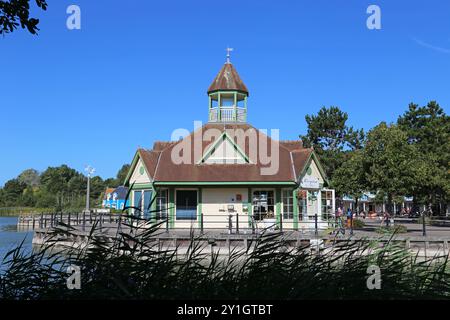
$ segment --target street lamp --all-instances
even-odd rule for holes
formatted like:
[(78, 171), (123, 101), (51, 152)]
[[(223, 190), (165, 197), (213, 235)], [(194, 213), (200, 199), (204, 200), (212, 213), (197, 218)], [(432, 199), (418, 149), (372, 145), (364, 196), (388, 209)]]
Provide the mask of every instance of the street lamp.
[(89, 165), (85, 167), (85, 171), (87, 172), (87, 187), (86, 204), (86, 212), (89, 212), (90, 210), (90, 179), (91, 175), (93, 175), (95, 171), (95, 168), (94, 168)]

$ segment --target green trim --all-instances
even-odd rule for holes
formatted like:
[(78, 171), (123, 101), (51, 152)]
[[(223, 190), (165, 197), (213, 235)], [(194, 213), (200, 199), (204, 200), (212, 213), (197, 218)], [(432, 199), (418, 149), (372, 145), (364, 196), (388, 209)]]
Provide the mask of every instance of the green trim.
[(300, 182), (301, 180), (305, 175), (307, 170), (311, 164), (312, 160), (314, 160), (316, 165), (317, 166), (322, 177), (322, 178), (327, 185), (329, 185), (329, 182), (326, 175), (324, 170), (321, 164), (320, 163), (319, 159), (315, 153), (316, 152), (312, 151), (307, 160), (306, 163), (303, 168), (298, 177), (298, 181)]
[(251, 188), (248, 188), (247, 208), (248, 220), (249, 226), (251, 229), (252, 220), (251, 218), (253, 213), (252, 198), (252, 192)]
[(294, 213), (293, 222), (293, 226), (294, 230), (298, 230), (299, 219), (298, 212), (298, 204), (297, 191), (300, 189), (296, 188), (294, 189), (293, 190), (293, 215)]
[[(129, 170), (125, 179), (124, 184), (126, 187), (129, 183), (129, 180), (131, 177), (135, 169), (139, 159), (141, 159), (141, 157), (139, 151), (140, 150), (137, 150), (133, 159)], [(146, 166), (143, 160), (142, 163), (144, 170), (145, 168), (145, 172), (150, 181), (153, 179), (152, 178), (150, 174), (149, 174)]]
[(257, 181), (253, 182), (249, 181), (245, 182), (246, 181), (240, 182), (236, 181), (228, 182), (207, 182), (203, 181), (195, 182), (196, 181), (191, 182), (187, 182), (183, 181), (179, 182), (173, 181), (155, 181), (155, 186), (200, 186), (198, 185), (207, 186), (230, 186), (241, 185), (245, 186), (252, 185), (260, 185), (269, 186), (274, 185), (297, 186), (296, 182), (290, 181), (271, 181), (265, 182)]
[(199, 188), (197, 192), (197, 210), (198, 208), (197, 216), (198, 226), (200, 229), (201, 225), (201, 221), (202, 205), (202, 188)]
[(219, 138), (212, 144), (197, 163), (197, 164), (201, 164), (206, 158), (210, 156), (212, 152), (219, 144), (225, 142), (223, 141), (228, 140), (245, 160), (247, 163), (251, 163), (248, 156), (242, 150), (226, 132), (223, 132)]
[(174, 220), (175, 206), (174, 195), (175, 191), (174, 188), (169, 188), (168, 192), (169, 194), (169, 213), (168, 211), (169, 227), (172, 228), (174, 227), (175, 218)]
[(139, 153), (140, 152), (136, 151), (132, 161), (131, 165), (124, 182), (124, 185), (128, 185), (129, 180), (132, 174), (133, 173), (138, 160), (140, 158)]
[(147, 183), (137, 184), (138, 183), (134, 184), (131, 190), (136, 190), (149, 189), (153, 189), (153, 184), (151, 183)]
[(280, 188), (276, 188), (275, 192), (275, 196), (276, 208), (275, 207), (276, 213), (276, 223), (279, 227), (280, 226), (281, 206), (281, 190)]
[(158, 191), (154, 189), (152, 189), (151, 207), (150, 208), (151, 212), (150, 213), (150, 220), (156, 222), (156, 200)]

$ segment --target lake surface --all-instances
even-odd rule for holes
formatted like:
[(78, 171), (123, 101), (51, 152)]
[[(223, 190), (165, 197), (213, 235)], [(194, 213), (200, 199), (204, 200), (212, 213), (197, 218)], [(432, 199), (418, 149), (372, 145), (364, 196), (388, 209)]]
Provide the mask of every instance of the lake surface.
[(16, 247), (23, 241), (24, 241), (23, 247), (26, 252), (31, 252), (32, 248), (33, 231), (17, 231), (17, 225), (18, 217), (0, 217), (0, 270), (4, 269), (3, 268), (3, 259), (7, 252)]

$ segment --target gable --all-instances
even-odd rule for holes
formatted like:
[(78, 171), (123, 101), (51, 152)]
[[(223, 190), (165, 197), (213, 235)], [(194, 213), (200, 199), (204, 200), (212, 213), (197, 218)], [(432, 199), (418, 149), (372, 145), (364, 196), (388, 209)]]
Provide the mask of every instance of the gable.
[(246, 156), (234, 142), (225, 134), (223, 134), (205, 153), (200, 163), (211, 164), (244, 164), (249, 162)]
[(300, 186), (304, 188), (319, 188), (319, 186), (323, 186), (326, 180), (326, 179), (322, 172), (315, 156), (311, 155), (310, 159), (306, 164), (302, 173), (302, 174), (299, 178)]
[(130, 185), (134, 183), (150, 183), (151, 181), (144, 164), (143, 161), (139, 158), (134, 168), (130, 178), (129, 183)]

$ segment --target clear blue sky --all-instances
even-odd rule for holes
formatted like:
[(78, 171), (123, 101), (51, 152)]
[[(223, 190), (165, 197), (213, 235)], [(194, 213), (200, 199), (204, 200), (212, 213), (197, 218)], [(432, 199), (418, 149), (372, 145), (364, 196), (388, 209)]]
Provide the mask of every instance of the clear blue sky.
[[(258, 128), (280, 128), (281, 139), (294, 139), (306, 131), (305, 115), (317, 112), (321, 106), (337, 105), (349, 114), (351, 126), (369, 129), (381, 121), (395, 121), (411, 101), (424, 105), (430, 100), (437, 100), (447, 112), (450, 104), (450, 2), (446, 0), (410, 1), (313, 0), (307, 1), (245, 1), (241, 0), (213, 1), (163, 1), (49, 0), (48, 12), (39, 13), (41, 31), (37, 37), (21, 30), (0, 39), (0, 107), (2, 119), (0, 129), (0, 185), (29, 167), (40, 170), (65, 163), (81, 172), (86, 164), (91, 164), (103, 178), (114, 176), (123, 163), (130, 162), (138, 145), (150, 148), (155, 140), (168, 140), (175, 128), (192, 128), (194, 120), (207, 120), (207, 88), (225, 60), (225, 47), (234, 47), (232, 61), (249, 89), (249, 122)], [(71, 4), (78, 4), (82, 11), (82, 30), (69, 31), (66, 27), (66, 8)], [(382, 12), (382, 30), (366, 29), (366, 9), (371, 4), (380, 5)]]

